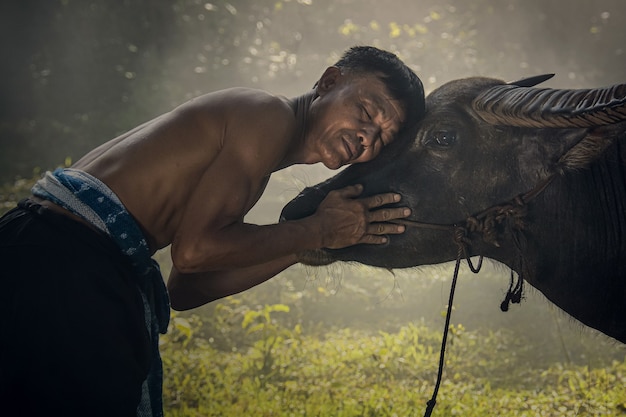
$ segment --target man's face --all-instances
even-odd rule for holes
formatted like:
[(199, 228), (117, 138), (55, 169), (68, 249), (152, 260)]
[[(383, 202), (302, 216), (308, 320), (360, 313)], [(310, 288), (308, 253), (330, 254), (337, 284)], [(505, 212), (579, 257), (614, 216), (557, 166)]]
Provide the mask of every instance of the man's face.
[(369, 161), (377, 156), (383, 148), (394, 140), (405, 118), (405, 110), (400, 102), (392, 98), (383, 82), (376, 75), (343, 75), (332, 72), (330, 81), (324, 78), (328, 73), (328, 69), (317, 86), (319, 96), (316, 100), (309, 133), (322, 162), (330, 169), (336, 169), (347, 164)]

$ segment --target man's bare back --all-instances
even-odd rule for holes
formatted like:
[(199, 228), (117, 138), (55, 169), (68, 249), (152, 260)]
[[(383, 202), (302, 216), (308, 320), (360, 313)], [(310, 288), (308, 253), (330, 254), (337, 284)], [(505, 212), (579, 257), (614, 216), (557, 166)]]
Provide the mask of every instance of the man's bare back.
[(173, 243), (180, 228), (204, 229), (210, 216), (224, 218), (211, 226), (221, 227), (226, 223), (241, 219), (259, 198), (271, 173), (277, 169), (284, 155), (296, 125), (293, 111), (286, 100), (258, 90), (236, 88), (207, 94), (184, 104), (176, 109), (108, 142), (92, 151), (75, 163), (74, 168), (83, 170), (100, 179), (112, 189), (140, 224), (154, 251)]

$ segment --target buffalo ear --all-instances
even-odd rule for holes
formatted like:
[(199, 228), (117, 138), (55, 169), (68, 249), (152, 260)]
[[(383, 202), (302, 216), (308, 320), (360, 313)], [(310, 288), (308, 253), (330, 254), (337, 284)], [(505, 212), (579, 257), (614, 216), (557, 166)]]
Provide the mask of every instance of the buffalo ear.
[(509, 85), (514, 85), (520, 87), (532, 87), (554, 77), (555, 74), (545, 74), (525, 78), (515, 81), (506, 83)]
[(558, 164), (560, 168), (565, 170), (572, 169), (580, 169), (585, 168), (591, 163), (600, 157), (606, 149), (609, 146), (615, 141), (616, 136), (605, 132), (601, 129), (596, 129), (589, 132), (587, 135), (560, 158)]

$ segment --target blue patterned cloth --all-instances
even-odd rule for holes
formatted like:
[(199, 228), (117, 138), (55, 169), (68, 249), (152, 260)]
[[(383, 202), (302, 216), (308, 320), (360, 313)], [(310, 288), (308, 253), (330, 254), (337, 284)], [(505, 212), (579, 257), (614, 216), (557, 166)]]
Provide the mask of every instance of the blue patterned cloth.
[(142, 397), (137, 409), (137, 417), (162, 416), (162, 391), (163, 369), (158, 347), (159, 333), (165, 334), (169, 323), (170, 309), (168, 294), (157, 262), (152, 259), (148, 244), (139, 226), (116, 195), (101, 181), (83, 171), (68, 168), (47, 172), (43, 178), (36, 183), (32, 190), (33, 195), (50, 201), (79, 216), (109, 236), (129, 259), (137, 275), (137, 282), (143, 301), (146, 326), (152, 342), (152, 354), (150, 371), (142, 387)]

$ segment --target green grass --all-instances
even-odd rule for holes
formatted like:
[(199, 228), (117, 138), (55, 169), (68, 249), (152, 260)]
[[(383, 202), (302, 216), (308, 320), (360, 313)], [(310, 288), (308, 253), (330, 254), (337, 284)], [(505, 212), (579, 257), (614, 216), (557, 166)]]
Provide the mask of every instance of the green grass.
[[(290, 314), (284, 307), (265, 306), (255, 311), (254, 316), (241, 314), (242, 337), (236, 346), (218, 347), (215, 338), (201, 336), (200, 318), (174, 316), (170, 333), (163, 338), (162, 349), (166, 372), (164, 402), (167, 417), (208, 416), (421, 416), (434, 387), (441, 334), (421, 324), (409, 324), (392, 333), (360, 331), (346, 328), (308, 335), (298, 326), (289, 329), (281, 326), (277, 317)], [(626, 361), (614, 361), (610, 365), (592, 368), (587, 366), (555, 364), (544, 368), (525, 359), (536, 347), (518, 345), (506, 331), (490, 332), (468, 332), (461, 325), (452, 328), (444, 376), (433, 416), (626, 416)], [(496, 354), (505, 349), (510, 355)]]

